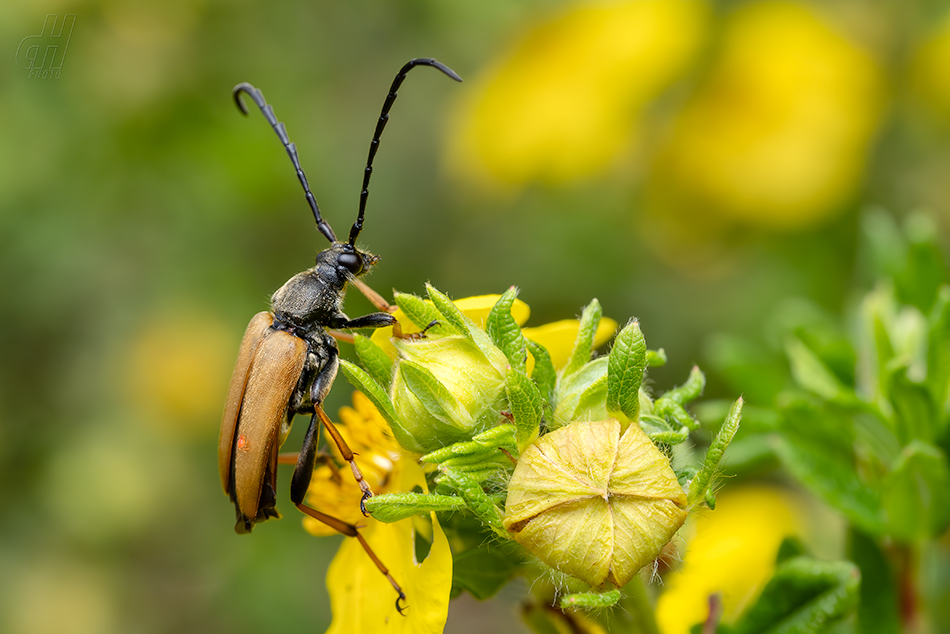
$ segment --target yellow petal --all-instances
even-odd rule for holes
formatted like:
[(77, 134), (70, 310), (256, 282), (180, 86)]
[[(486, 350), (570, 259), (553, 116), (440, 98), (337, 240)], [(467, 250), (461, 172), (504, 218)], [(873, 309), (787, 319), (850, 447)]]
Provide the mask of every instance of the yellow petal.
[(328, 634), (347, 634), (378, 632), (433, 634), (443, 632), (447, 616), (452, 577), (452, 557), (446, 538), (433, 513), (433, 542), (427, 557), (420, 563), (416, 562), (414, 549), (415, 535), (412, 518), (389, 524), (375, 523), (361, 532), (401, 586), (407, 597), (403, 617), (395, 610), (396, 593), (387, 580), (374, 565), (355, 538), (345, 540), (329, 568), (327, 582), (334, 617)]
[[(579, 319), (570, 319), (550, 323), (542, 326), (522, 329), (524, 336), (530, 340), (540, 344), (546, 348), (551, 356), (555, 369), (560, 369), (566, 364), (570, 357), (579, 328)], [(601, 319), (595, 335), (594, 348), (598, 348), (607, 342), (616, 333), (618, 323), (612, 319), (606, 317)], [(533, 357), (529, 357), (529, 372), (533, 366)]]
[[(442, 633), (447, 618), (449, 598), (452, 582), (452, 556), (447, 539), (435, 516), (431, 514), (431, 550), (422, 562), (417, 562), (415, 551), (416, 531), (412, 517), (389, 525), (369, 518), (364, 519), (366, 526), (361, 533), (389, 570), (406, 595), (404, 616), (397, 612), (395, 602), (397, 594), (367, 555), (356, 539), (345, 539), (327, 572), (327, 584), (334, 616), (328, 634), (352, 634), (366, 632), (383, 632), (422, 634)], [(395, 490), (408, 491), (417, 486), (426, 491), (424, 474), (417, 464), (404, 459)]]

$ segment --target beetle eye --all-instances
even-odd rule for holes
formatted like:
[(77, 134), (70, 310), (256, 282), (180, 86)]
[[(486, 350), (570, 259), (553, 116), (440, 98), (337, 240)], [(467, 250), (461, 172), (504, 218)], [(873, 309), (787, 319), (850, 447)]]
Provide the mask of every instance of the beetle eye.
[(362, 271), (363, 267), (363, 263), (362, 259), (358, 253), (343, 253), (339, 255), (338, 262), (339, 264), (349, 270), (353, 275), (359, 275)]

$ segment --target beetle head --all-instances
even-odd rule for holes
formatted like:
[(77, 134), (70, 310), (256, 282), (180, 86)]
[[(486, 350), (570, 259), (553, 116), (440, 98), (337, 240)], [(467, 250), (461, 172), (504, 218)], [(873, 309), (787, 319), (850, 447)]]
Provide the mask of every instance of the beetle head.
[(317, 266), (324, 265), (330, 265), (335, 268), (340, 279), (344, 280), (353, 277), (359, 277), (365, 274), (379, 261), (381, 257), (359, 249), (347, 242), (334, 242), (330, 248), (319, 253), (316, 260)]

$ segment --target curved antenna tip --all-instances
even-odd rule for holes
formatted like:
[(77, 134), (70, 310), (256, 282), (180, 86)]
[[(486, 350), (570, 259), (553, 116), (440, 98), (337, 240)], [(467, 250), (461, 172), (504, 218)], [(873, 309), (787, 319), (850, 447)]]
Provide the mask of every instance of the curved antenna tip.
[(241, 93), (245, 93), (249, 95), (253, 101), (258, 102), (257, 96), (259, 92), (254, 86), (247, 82), (241, 82), (232, 89), (232, 97), (239, 110), (244, 116), (248, 116), (248, 110), (241, 98)]
[(425, 65), (433, 67), (439, 70), (449, 77), (458, 82), (462, 82), (463, 80), (461, 76), (449, 67), (446, 65), (433, 58), (416, 58), (409, 61), (403, 68), (403, 72), (405, 72), (417, 65)]

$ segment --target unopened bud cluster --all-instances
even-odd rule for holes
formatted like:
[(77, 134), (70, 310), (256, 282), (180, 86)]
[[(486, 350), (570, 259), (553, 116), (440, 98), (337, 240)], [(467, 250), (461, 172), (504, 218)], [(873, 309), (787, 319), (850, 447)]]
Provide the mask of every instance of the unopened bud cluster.
[(470, 511), (498, 537), (514, 540), (547, 565), (598, 588), (624, 585), (655, 559), (685, 521), (689, 510), (706, 502), (713, 474), (723, 451), (738, 427), (741, 400), (734, 406), (702, 465), (673, 469), (670, 447), (685, 440), (698, 425), (683, 405), (699, 396), (705, 379), (696, 368), (685, 384), (653, 400), (641, 387), (646, 366), (664, 363), (663, 352), (648, 351), (637, 321), (631, 321), (617, 334), (609, 354), (591, 358), (602, 311), (596, 299), (584, 309), (567, 363), (556, 369), (547, 348), (525, 337), (511, 310), (518, 291), (511, 289), (499, 298), (480, 328), (440, 291), (428, 286), (429, 302), (408, 294), (395, 296), (403, 315), (420, 329), (428, 327), (424, 335), (391, 339), (395, 357), (368, 339), (358, 337), (356, 346), (363, 368), (344, 361), (341, 367), (348, 378), (376, 404), (405, 450), (423, 454), (420, 461), (433, 465), (433, 494), (405, 493), (376, 496), (365, 504), (375, 518), (391, 522), (417, 513)]

